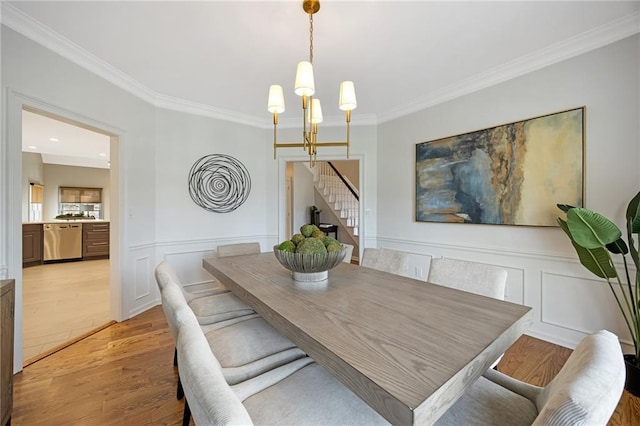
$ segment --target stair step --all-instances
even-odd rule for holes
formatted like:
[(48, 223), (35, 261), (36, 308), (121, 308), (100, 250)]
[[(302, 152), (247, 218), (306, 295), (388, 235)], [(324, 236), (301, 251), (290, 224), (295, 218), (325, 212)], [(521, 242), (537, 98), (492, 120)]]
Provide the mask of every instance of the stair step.
[(313, 179), (314, 185), (319, 193), (331, 207), (342, 226), (346, 227), (350, 234), (357, 237), (359, 233), (358, 227), (359, 219), (359, 203), (357, 199), (344, 183), (340, 177), (336, 175), (332, 169), (325, 162), (320, 162), (310, 169), (313, 174)]

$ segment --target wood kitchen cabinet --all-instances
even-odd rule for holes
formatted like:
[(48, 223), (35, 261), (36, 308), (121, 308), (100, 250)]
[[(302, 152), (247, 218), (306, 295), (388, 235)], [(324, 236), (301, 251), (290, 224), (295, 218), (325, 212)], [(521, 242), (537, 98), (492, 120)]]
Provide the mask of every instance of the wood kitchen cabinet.
[(89, 223), (84, 222), (83, 225), (83, 248), (82, 253), (83, 259), (108, 258), (109, 256), (109, 242), (110, 226), (109, 222)]
[(22, 245), (23, 259), (23, 267), (32, 266), (42, 264), (43, 256), (43, 224), (23, 224), (23, 241)]
[(60, 203), (78, 203), (97, 204), (102, 202), (101, 195), (102, 197), (102, 188), (91, 188), (69, 187), (59, 187), (59, 193)]
[(0, 411), (1, 425), (3, 426), (10, 422), (12, 411), (13, 387), (13, 369), (14, 347), (14, 321), (15, 285), (14, 280), (0, 280)]

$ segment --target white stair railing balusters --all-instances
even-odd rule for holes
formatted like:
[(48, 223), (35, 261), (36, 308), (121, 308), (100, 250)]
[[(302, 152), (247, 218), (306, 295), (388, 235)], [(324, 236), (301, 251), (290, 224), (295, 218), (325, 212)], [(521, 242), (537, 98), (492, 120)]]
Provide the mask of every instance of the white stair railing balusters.
[(340, 177), (327, 162), (317, 162), (315, 166), (311, 168), (313, 175), (314, 184), (319, 192), (324, 197), (326, 202), (331, 205), (337, 217), (341, 219), (351, 231), (352, 235), (357, 237), (359, 234), (358, 228), (359, 224), (359, 201), (350, 190)]

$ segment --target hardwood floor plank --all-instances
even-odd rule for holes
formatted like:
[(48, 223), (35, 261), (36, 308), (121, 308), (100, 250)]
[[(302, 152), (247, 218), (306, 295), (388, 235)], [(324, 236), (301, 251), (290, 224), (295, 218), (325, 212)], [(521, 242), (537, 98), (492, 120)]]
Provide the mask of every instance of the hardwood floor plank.
[[(113, 425), (181, 425), (183, 402), (176, 400), (177, 371), (173, 366), (174, 344), (161, 308), (157, 306), (131, 319), (111, 326), (53, 354), (27, 367), (14, 377), (14, 398), (13, 425), (45, 426), (68, 425), (92, 426)], [(545, 385), (556, 375), (570, 354), (571, 350), (528, 336), (522, 336), (505, 354), (498, 366), (499, 370), (516, 378), (538, 385)], [(640, 426), (640, 399), (625, 392), (608, 426)]]

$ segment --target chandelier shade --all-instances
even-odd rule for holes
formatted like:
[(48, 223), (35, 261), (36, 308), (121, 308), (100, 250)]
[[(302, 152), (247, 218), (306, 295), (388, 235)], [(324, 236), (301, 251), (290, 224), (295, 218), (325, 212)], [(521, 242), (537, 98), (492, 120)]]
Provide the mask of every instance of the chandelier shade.
[(314, 95), (315, 91), (313, 68), (311, 62), (306, 61), (302, 61), (298, 63), (295, 81), (295, 94), (299, 96), (310, 96)]
[(285, 107), (283, 90), (282, 86), (278, 85), (271, 85), (269, 89), (268, 106), (268, 111), (272, 113), (279, 114), (285, 111)]
[(323, 121), (322, 110), (320, 102), (320, 100), (316, 98), (312, 99), (312, 103), (311, 107), (309, 111), (309, 122), (312, 124), (318, 124), (322, 122)]
[(355, 109), (357, 106), (357, 102), (355, 92), (354, 83), (351, 81), (343, 81), (340, 86), (339, 101), (339, 107), (341, 110), (348, 111)]

